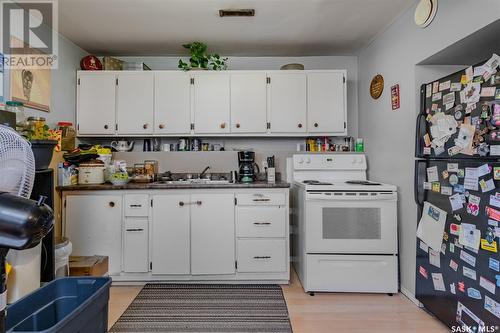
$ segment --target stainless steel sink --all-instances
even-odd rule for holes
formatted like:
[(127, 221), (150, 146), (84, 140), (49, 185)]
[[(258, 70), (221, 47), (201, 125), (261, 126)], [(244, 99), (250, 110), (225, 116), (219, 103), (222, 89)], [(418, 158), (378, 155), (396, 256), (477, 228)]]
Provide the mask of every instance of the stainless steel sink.
[(220, 180), (200, 179), (184, 179), (186, 180), (181, 180), (161, 181), (155, 182), (155, 184), (162, 184), (179, 185), (183, 185), (200, 184), (204, 185), (204, 184), (208, 185), (223, 184), (230, 184), (229, 180)]

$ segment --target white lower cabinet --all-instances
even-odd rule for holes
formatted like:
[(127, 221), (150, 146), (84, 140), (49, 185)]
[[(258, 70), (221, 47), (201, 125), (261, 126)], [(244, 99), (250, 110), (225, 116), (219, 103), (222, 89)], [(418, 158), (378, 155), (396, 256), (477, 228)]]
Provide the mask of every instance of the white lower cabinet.
[(170, 190), (129, 190), (70, 192), (63, 192), (64, 235), (73, 243), (73, 255), (89, 256), (104, 255), (109, 257), (109, 273), (115, 281), (155, 281), (159, 280), (194, 281), (269, 281), (282, 283), (289, 280), (288, 189), (267, 189), (256, 192), (245, 189), (223, 189), (199, 190), (174, 189)]
[(64, 200), (65, 212), (64, 210), (65, 222), (65, 235), (72, 243), (73, 248), (72, 253), (73, 256), (86, 256), (101, 255), (109, 257), (109, 274), (117, 274), (121, 272), (122, 236), (122, 195), (118, 194), (110, 195), (91, 194), (85, 195), (67, 195)]
[(126, 218), (123, 233), (123, 272), (136, 273), (148, 272), (149, 269), (148, 264), (149, 253), (148, 248), (149, 239), (148, 226), (149, 222), (147, 218)]
[(193, 275), (210, 274), (235, 274), (235, 243), (234, 210), (234, 193), (221, 193), (219, 194), (195, 194), (191, 195), (191, 272)]
[(169, 194), (167, 195), (156, 195), (152, 196), (153, 203), (152, 212), (152, 243), (151, 250), (152, 274), (168, 274), (179, 275), (190, 274), (190, 194)]
[(271, 239), (247, 240), (239, 239), (237, 248), (238, 254), (237, 258), (238, 262), (238, 272), (283, 272), (287, 270), (286, 245), (285, 239)]

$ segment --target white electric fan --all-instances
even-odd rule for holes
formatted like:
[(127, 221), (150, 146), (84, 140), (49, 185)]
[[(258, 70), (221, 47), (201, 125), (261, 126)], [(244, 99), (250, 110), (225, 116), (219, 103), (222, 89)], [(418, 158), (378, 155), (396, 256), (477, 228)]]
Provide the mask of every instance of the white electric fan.
[[(29, 199), (33, 186), (35, 174), (35, 162), (30, 143), (9, 127), (0, 125), (0, 333), (5, 331), (5, 306), (8, 301), (13, 301), (40, 287), (40, 259), (41, 255), (40, 240), (51, 230), (53, 222), (53, 214), (51, 209), (43, 203), (45, 198), (41, 198), (38, 202)], [(8, 262), (12, 264), (13, 269), (6, 282), (6, 273), (5, 264), (6, 256)]]
[(0, 191), (9, 193), (27, 198), (30, 197), (34, 181), (35, 173), (35, 163), (33, 154), (30, 143), (20, 136), (19, 134), (9, 127), (0, 125)]

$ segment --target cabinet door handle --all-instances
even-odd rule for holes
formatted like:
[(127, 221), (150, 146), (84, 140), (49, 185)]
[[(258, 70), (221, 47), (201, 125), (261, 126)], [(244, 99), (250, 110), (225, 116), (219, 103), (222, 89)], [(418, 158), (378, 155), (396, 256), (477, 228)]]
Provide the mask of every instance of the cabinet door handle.
[(220, 124), (220, 128), (223, 129), (226, 127), (226, 123), (225, 122)]
[(116, 206), (115, 205), (115, 204), (112, 200), (110, 203), (109, 201), (109, 206), (112, 207)]
[(300, 122), (298, 125), (298, 128), (302, 128), (302, 124)]
[(104, 125), (104, 129), (108, 129), (110, 127), (107, 125), (108, 124)]
[(165, 127), (165, 125), (163, 124), (159, 124), (159, 128), (162, 129), (166, 128)]
[(131, 204), (130, 207), (133, 208), (139, 208), (143, 206), (140, 204)]
[(202, 201), (186, 202), (188, 203), (186, 203), (182, 201), (180, 201), (179, 203), (179, 207), (180, 205), (181, 207), (185, 205), (202, 205)]
[(147, 124), (143, 124), (143, 129), (147, 129), (148, 128), (148, 124), (146, 123)]
[(257, 259), (269, 259), (272, 257), (270, 256), (255, 256), (252, 258)]
[(136, 228), (138, 229), (126, 229), (127, 232), (140, 232), (145, 230), (141, 228)]
[(319, 126), (318, 123), (314, 123), (314, 127), (317, 128)]
[(271, 225), (271, 223), (269, 222), (255, 222), (252, 224), (257, 225)]
[(186, 204), (182, 201), (180, 201), (179, 203), (179, 207), (180, 205), (181, 207), (185, 205)]
[(254, 202), (268, 202), (271, 200), (268, 198), (265, 198), (261, 199), (253, 199)]

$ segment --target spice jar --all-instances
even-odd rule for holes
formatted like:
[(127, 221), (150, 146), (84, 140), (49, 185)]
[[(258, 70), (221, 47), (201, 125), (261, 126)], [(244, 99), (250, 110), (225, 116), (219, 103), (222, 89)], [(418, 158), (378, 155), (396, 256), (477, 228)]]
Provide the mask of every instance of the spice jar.
[(33, 138), (42, 139), (44, 138), (44, 130), (46, 122), (46, 119), (42, 117), (28, 117), (28, 125), (29, 129), (32, 133)]
[(75, 141), (76, 133), (72, 123), (70, 122), (58, 122), (57, 126), (58, 126), (59, 131), (60, 129), (62, 134), (62, 139), (61, 150), (66, 151), (71, 151), (75, 149)]

